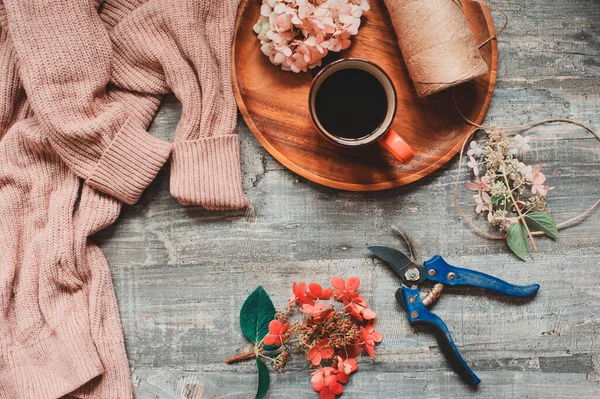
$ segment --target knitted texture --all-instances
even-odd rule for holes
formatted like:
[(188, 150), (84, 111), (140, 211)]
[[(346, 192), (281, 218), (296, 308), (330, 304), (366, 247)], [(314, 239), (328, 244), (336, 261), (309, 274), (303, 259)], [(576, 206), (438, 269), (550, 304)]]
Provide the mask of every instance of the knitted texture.
[[(238, 138), (235, 134), (236, 109), (230, 85), (230, 48), (238, 0), (51, 0), (0, 0), (0, 399), (45, 398), (131, 398), (133, 393), (124, 340), (108, 264), (90, 236), (116, 221), (123, 203), (134, 204), (172, 153), (171, 192), (180, 202), (215, 209), (237, 209), (248, 205), (241, 186)], [(157, 110), (163, 94), (173, 90), (184, 106), (173, 144), (152, 137), (146, 131)]]

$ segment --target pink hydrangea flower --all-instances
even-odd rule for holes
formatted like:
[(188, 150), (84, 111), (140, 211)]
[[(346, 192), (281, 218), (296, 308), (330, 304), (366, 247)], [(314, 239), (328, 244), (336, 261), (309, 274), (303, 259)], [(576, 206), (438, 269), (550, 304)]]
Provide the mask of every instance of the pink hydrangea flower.
[(544, 174), (540, 172), (540, 171), (544, 164), (540, 164), (534, 167), (533, 166), (531, 181), (532, 185), (531, 190), (533, 194), (537, 194), (542, 197), (546, 196), (548, 191), (549, 191), (555, 188), (553, 187), (546, 186), (542, 184), (547, 180)]
[(471, 189), (469, 190), (480, 192), (478, 193), (485, 192), (490, 192), (491, 188), (488, 183), (489, 179), (485, 176), (480, 179), (478, 179), (474, 181), (470, 181), (466, 183), (467, 188)]
[(475, 176), (479, 176), (479, 171), (478, 164), (474, 157), (471, 155), (469, 155), (469, 160), (467, 163), (468, 166), (471, 170), (472, 168), (473, 173)]
[(476, 213), (479, 214), (484, 211), (491, 211), (492, 207), (491, 198), (487, 192), (481, 192), (481, 193), (474, 195), (475, 200), (477, 205), (476, 206)]
[(329, 51), (338, 52), (349, 47), (351, 43), (350, 38), (358, 33), (363, 12), (370, 8), (367, 0), (263, 0), (260, 11), (260, 17), (253, 29), (261, 43), (261, 50), (270, 60), (274, 65), (278, 65), (284, 70), (298, 73), (321, 65), (321, 60), (327, 55)]

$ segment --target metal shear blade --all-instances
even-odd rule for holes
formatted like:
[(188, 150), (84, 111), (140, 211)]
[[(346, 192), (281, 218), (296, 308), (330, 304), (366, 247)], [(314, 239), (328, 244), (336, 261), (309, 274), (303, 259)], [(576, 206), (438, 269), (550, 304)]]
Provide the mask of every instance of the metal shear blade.
[(409, 286), (421, 283), (426, 280), (426, 271), (424, 266), (416, 264), (403, 253), (395, 249), (383, 246), (371, 246), (367, 248), (378, 258), (384, 261), (398, 276), (402, 281), (404, 285)]

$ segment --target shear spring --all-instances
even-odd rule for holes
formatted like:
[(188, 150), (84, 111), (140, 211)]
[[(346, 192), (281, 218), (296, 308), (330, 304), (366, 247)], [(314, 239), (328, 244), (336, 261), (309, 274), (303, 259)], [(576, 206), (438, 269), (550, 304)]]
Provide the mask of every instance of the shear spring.
[(429, 291), (426, 296), (422, 299), (423, 304), (427, 307), (429, 308), (441, 295), (443, 291), (444, 287), (444, 285), (440, 283), (436, 283)]

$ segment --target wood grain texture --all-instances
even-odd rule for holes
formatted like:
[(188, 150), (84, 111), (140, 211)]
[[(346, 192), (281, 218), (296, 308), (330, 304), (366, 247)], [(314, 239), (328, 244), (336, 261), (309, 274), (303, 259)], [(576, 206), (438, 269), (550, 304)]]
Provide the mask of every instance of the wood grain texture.
[[(292, 281), (313, 280), (324, 283), (333, 275), (361, 277), (363, 291), (378, 313), (384, 339), (374, 360), (362, 357), (342, 399), (437, 398), (475, 399), (572, 398), (597, 399), (600, 391), (600, 213), (595, 213), (584, 224), (565, 230), (558, 241), (537, 240), (541, 252), (522, 263), (510, 254), (503, 242), (489, 241), (473, 233), (452, 207), (452, 189), (456, 173), (457, 158), (418, 182), (388, 191), (357, 193), (330, 189), (311, 182), (287, 170), (261, 147), (240, 117), (238, 132), (242, 143), (244, 186), (253, 207), (244, 212), (212, 212), (180, 206), (169, 194), (169, 171), (166, 167), (135, 206), (126, 206), (118, 222), (96, 236), (110, 263), (122, 317), (136, 395), (140, 399), (253, 398), (256, 375), (252, 362), (228, 366), (223, 361), (247, 344), (239, 328), (238, 312), (246, 296), (261, 283), (280, 307), (286, 302)], [(494, 2), (507, 11), (512, 22), (499, 41), (500, 62), (496, 91), (485, 122), (504, 126), (552, 116), (575, 118), (600, 129), (600, 1), (588, 0), (518, 2), (503, 0)], [(431, 333), (411, 327), (392, 296), (400, 282), (382, 265), (368, 257), (367, 244), (401, 245), (390, 231), (392, 224), (411, 232), (423, 259), (439, 252), (452, 264), (469, 267), (519, 283), (539, 282), (543, 288), (531, 302), (506, 301), (502, 296), (463, 289), (447, 289), (433, 310), (445, 320), (467, 362), (483, 380), (476, 392), (466, 387), (447, 365)], [(600, 144), (578, 128), (553, 124), (533, 130), (535, 141), (528, 162), (546, 162), (548, 184), (558, 187), (550, 193), (550, 211), (561, 221), (582, 211), (600, 196)], [(296, 361), (285, 374), (272, 373), (270, 399), (315, 399), (304, 362)], [(166, 99), (150, 131), (159, 138), (171, 138), (181, 112), (179, 103), (171, 96)], [(472, 207), (468, 192), (460, 192), (465, 210)]]
[[(399, 133), (414, 150), (415, 158), (404, 166), (377, 144), (359, 148), (344, 148), (334, 145), (317, 132), (309, 115), (308, 98), (312, 77), (310, 73), (293, 74), (271, 64), (260, 50), (260, 44), (251, 28), (259, 17), (260, 5), (256, 0), (244, 0), (240, 6), (232, 55), (233, 88), (239, 108), (251, 131), (272, 156), (293, 171), (310, 180), (330, 187), (355, 191), (369, 191), (386, 189), (411, 183), (438, 169), (458, 152), (466, 136), (472, 134), (473, 128), (460, 119), (454, 108), (451, 90), (424, 98), (419, 98), (411, 81), (399, 49), (397, 39), (383, 0), (370, 0), (371, 10), (364, 14), (359, 34), (353, 38), (352, 46), (339, 54), (341, 58), (351, 57), (364, 58), (377, 64), (386, 71), (394, 83), (398, 97), (398, 107), (392, 128)], [(488, 74), (456, 89), (456, 98), (461, 110), (473, 121), (482, 122), (490, 103), (496, 79), (498, 58), (497, 43), (492, 41), (481, 49), (481, 53), (489, 68)], [(477, 43), (481, 43), (494, 34), (493, 22), (487, 7), (475, 2), (465, 1), (464, 9)]]

